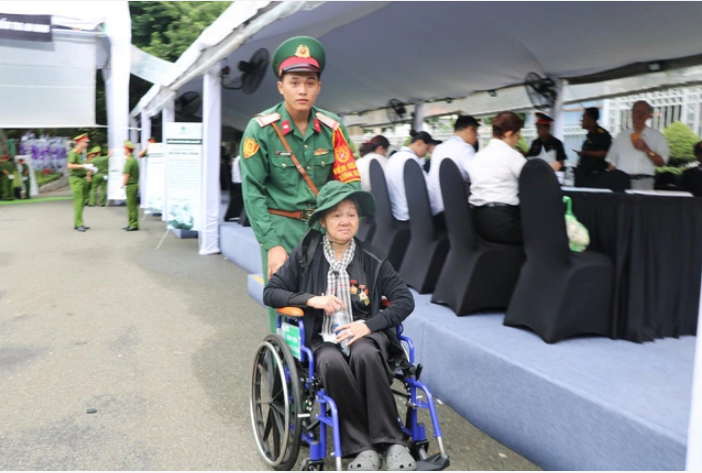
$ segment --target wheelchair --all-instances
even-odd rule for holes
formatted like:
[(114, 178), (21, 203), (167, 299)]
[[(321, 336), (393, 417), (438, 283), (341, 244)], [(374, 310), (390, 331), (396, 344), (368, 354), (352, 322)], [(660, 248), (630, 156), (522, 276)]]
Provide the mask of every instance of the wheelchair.
[[(319, 379), (315, 377), (315, 363), (313, 351), (305, 345), (305, 329), (301, 308), (288, 307), (278, 309), (277, 333), (267, 335), (256, 351), (253, 365), (250, 398), (250, 412), (256, 444), (263, 461), (275, 470), (290, 471), (296, 465), (301, 445), (309, 449), (308, 457), (301, 462), (301, 471), (322, 471), (327, 453), (328, 429), (331, 429), (333, 448), (331, 454), (335, 461), (337, 471), (342, 471), (339, 419), (336, 404), (326, 393)], [(393, 393), (402, 400), (406, 409), (404, 419), (398, 410), (398, 420), (419, 471), (441, 471), (451, 465), (442, 441), (441, 430), (432, 395), (427, 387), (418, 381), (422, 368), (422, 364), (415, 364), (415, 353), (413, 341), (402, 334), (402, 325), (396, 329), (407, 358), (397, 368), (395, 378), (402, 382), (403, 390), (393, 389)], [(429, 410), (433, 432), (440, 452), (428, 457), (428, 442), (425, 425), (418, 421), (419, 408)]]

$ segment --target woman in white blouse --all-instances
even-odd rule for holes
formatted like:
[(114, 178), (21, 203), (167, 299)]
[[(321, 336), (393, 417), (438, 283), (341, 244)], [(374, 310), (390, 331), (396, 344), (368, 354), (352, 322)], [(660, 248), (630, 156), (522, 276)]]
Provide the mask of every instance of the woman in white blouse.
[(492, 121), (493, 137), (486, 147), (477, 153), (469, 164), (468, 169), (471, 184), (469, 202), (473, 208), (473, 218), (478, 232), (484, 239), (495, 242), (509, 244), (521, 244), (523, 240), (519, 208), (518, 185), (519, 177), (526, 160), (523, 155), (514, 149), (525, 121), (513, 112), (502, 112)]
[(357, 167), (359, 171), (361, 179), (361, 189), (370, 192), (371, 188), (370, 177), (369, 173), (370, 165), (373, 160), (377, 160), (381, 165), (384, 168), (388, 158), (386, 157), (390, 144), (387, 138), (382, 135), (377, 135), (369, 141), (362, 143), (359, 149), (361, 158), (356, 161)]

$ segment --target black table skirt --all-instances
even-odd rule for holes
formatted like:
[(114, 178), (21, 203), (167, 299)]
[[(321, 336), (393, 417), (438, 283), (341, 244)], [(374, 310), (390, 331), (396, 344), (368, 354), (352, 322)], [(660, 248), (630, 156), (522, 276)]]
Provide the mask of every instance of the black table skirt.
[(591, 243), (588, 249), (610, 255), (615, 269), (611, 337), (639, 342), (650, 341), (659, 338), (696, 334), (702, 273), (702, 199), (687, 197), (667, 197), (606, 193), (567, 192), (572, 199), (574, 215), (589, 229)]

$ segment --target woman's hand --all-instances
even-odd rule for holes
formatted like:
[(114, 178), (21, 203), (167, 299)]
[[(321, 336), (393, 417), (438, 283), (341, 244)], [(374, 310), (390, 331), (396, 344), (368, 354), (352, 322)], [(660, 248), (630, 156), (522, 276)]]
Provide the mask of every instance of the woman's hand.
[(335, 296), (316, 296), (309, 299), (306, 304), (310, 307), (317, 309), (323, 309), (327, 315), (331, 315), (338, 310), (344, 308), (344, 304), (342, 300)]
[(340, 343), (347, 339), (347, 345), (350, 346), (356, 341), (371, 333), (371, 331), (363, 321), (358, 321), (346, 324), (339, 327), (337, 333), (337, 342)]

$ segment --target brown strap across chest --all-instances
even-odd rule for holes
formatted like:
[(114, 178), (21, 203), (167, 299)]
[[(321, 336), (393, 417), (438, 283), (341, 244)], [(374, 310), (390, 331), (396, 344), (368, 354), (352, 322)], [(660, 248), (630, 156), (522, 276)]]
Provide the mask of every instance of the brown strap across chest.
[(276, 123), (272, 123), (273, 128), (278, 136), (287, 152), (289, 152), (292, 160), (295, 166), (300, 173), (307, 184), (316, 197), (318, 194), (318, 190), (309, 176), (297, 159), (291, 149), (284, 136)]

